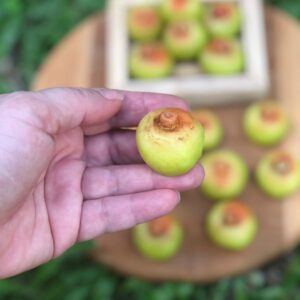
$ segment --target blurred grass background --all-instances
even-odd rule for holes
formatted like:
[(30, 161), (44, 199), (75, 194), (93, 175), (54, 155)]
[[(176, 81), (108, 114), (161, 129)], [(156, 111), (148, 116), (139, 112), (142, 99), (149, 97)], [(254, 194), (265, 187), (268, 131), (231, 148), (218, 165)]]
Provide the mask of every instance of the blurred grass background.
[[(300, 249), (295, 249), (278, 260), (262, 268), (234, 278), (226, 278), (213, 284), (205, 285), (182, 283), (170, 283), (156, 284), (131, 277), (123, 277), (102, 266), (97, 265), (88, 258), (87, 253), (92, 247), (92, 243), (86, 242), (75, 246), (61, 257), (35, 269), (10, 279), (0, 281), (0, 300), (68, 300), (101, 299), (159, 300), (184, 299), (212, 300), (300, 300)], [(106, 0), (0, 0), (0, 93), (29, 88), (32, 79), (38, 67), (52, 47), (83, 18), (104, 8)], [(292, 16), (300, 20), (300, 0), (268, 0), (266, 2), (284, 10)]]

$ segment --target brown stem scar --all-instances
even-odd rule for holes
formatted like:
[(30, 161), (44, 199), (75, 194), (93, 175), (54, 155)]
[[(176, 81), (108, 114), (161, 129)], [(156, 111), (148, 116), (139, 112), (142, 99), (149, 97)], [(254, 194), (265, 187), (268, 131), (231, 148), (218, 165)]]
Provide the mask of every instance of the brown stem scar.
[(149, 222), (149, 232), (150, 232), (152, 236), (161, 236), (167, 234), (170, 229), (172, 222), (172, 220), (170, 216), (163, 216), (163, 217), (153, 220)]

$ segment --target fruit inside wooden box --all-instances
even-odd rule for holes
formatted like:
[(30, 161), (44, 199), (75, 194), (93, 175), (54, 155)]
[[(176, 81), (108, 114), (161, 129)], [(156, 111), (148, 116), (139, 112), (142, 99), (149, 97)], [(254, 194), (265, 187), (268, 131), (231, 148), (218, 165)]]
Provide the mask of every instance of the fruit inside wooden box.
[(185, 98), (195, 105), (211, 104), (234, 101), (240, 101), (263, 97), (267, 93), (269, 84), (267, 65), (264, 29), (264, 20), (262, 16), (262, 3), (258, 0), (249, 1), (243, 0), (225, 0), (221, 1), (207, 0), (149, 0), (127, 0), (121, 1), (113, 0), (109, 2), (107, 19), (108, 23), (106, 30), (107, 62), (106, 68), (107, 72), (106, 83), (108, 87), (176, 94)]

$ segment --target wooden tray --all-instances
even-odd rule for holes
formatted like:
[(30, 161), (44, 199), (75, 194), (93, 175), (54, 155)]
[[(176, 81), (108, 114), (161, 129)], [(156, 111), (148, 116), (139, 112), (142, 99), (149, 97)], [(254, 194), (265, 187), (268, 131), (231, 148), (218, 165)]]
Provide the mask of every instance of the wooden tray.
[[(153, 280), (179, 280), (203, 282), (211, 281), (226, 276), (243, 272), (260, 265), (274, 258), (297, 244), (300, 240), (300, 193), (296, 194), (282, 202), (269, 200), (261, 193), (251, 180), (240, 200), (247, 202), (257, 215), (260, 227), (257, 237), (253, 244), (246, 250), (238, 253), (223, 251), (212, 245), (205, 236), (202, 225), (205, 213), (212, 203), (208, 200), (203, 199), (198, 191), (185, 192), (182, 196), (183, 200), (174, 212), (183, 224), (185, 232), (185, 243), (176, 257), (165, 263), (156, 263), (143, 259), (135, 250), (131, 242), (129, 230), (113, 234), (108, 234), (96, 239), (95, 259), (125, 274), (136, 275)], [(104, 57), (103, 53), (104, 45), (104, 19), (102, 15), (95, 15), (83, 23), (63, 40), (51, 53), (41, 68), (33, 85), (33, 89), (58, 86), (78, 86), (85, 87), (104, 86)], [(283, 146), (299, 156), (300, 144), (300, 120), (298, 115), (300, 106), (300, 86), (299, 82), (300, 74), (300, 28), (297, 23), (279, 11), (269, 8), (266, 12), (268, 41), (270, 52), (270, 63), (272, 82), (272, 89), (271, 96), (279, 100), (288, 112), (293, 123), (293, 130)], [(223, 145), (239, 152), (245, 157), (251, 170), (264, 151), (250, 144), (241, 133), (240, 124), (244, 107), (238, 105), (214, 108), (216, 112), (220, 117), (226, 131), (226, 138)]]

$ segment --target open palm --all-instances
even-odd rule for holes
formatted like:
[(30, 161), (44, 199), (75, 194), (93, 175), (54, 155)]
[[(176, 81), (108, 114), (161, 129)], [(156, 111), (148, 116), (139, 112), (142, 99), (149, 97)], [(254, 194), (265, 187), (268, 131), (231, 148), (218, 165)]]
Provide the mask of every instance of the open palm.
[(22, 92), (0, 96), (0, 267), (0, 277), (10, 276), (36, 266), (59, 255), (79, 240), (91, 239), (103, 233), (121, 230), (169, 212), (179, 201), (178, 191), (189, 189), (199, 185), (203, 175), (201, 167), (197, 165), (191, 172), (179, 177), (171, 178), (158, 175), (143, 164), (136, 148), (134, 131), (119, 128), (135, 126), (145, 113), (158, 107), (178, 107), (186, 109), (186, 103), (172, 96), (142, 93), (133, 93), (99, 89), (50, 89), (34, 93)]

